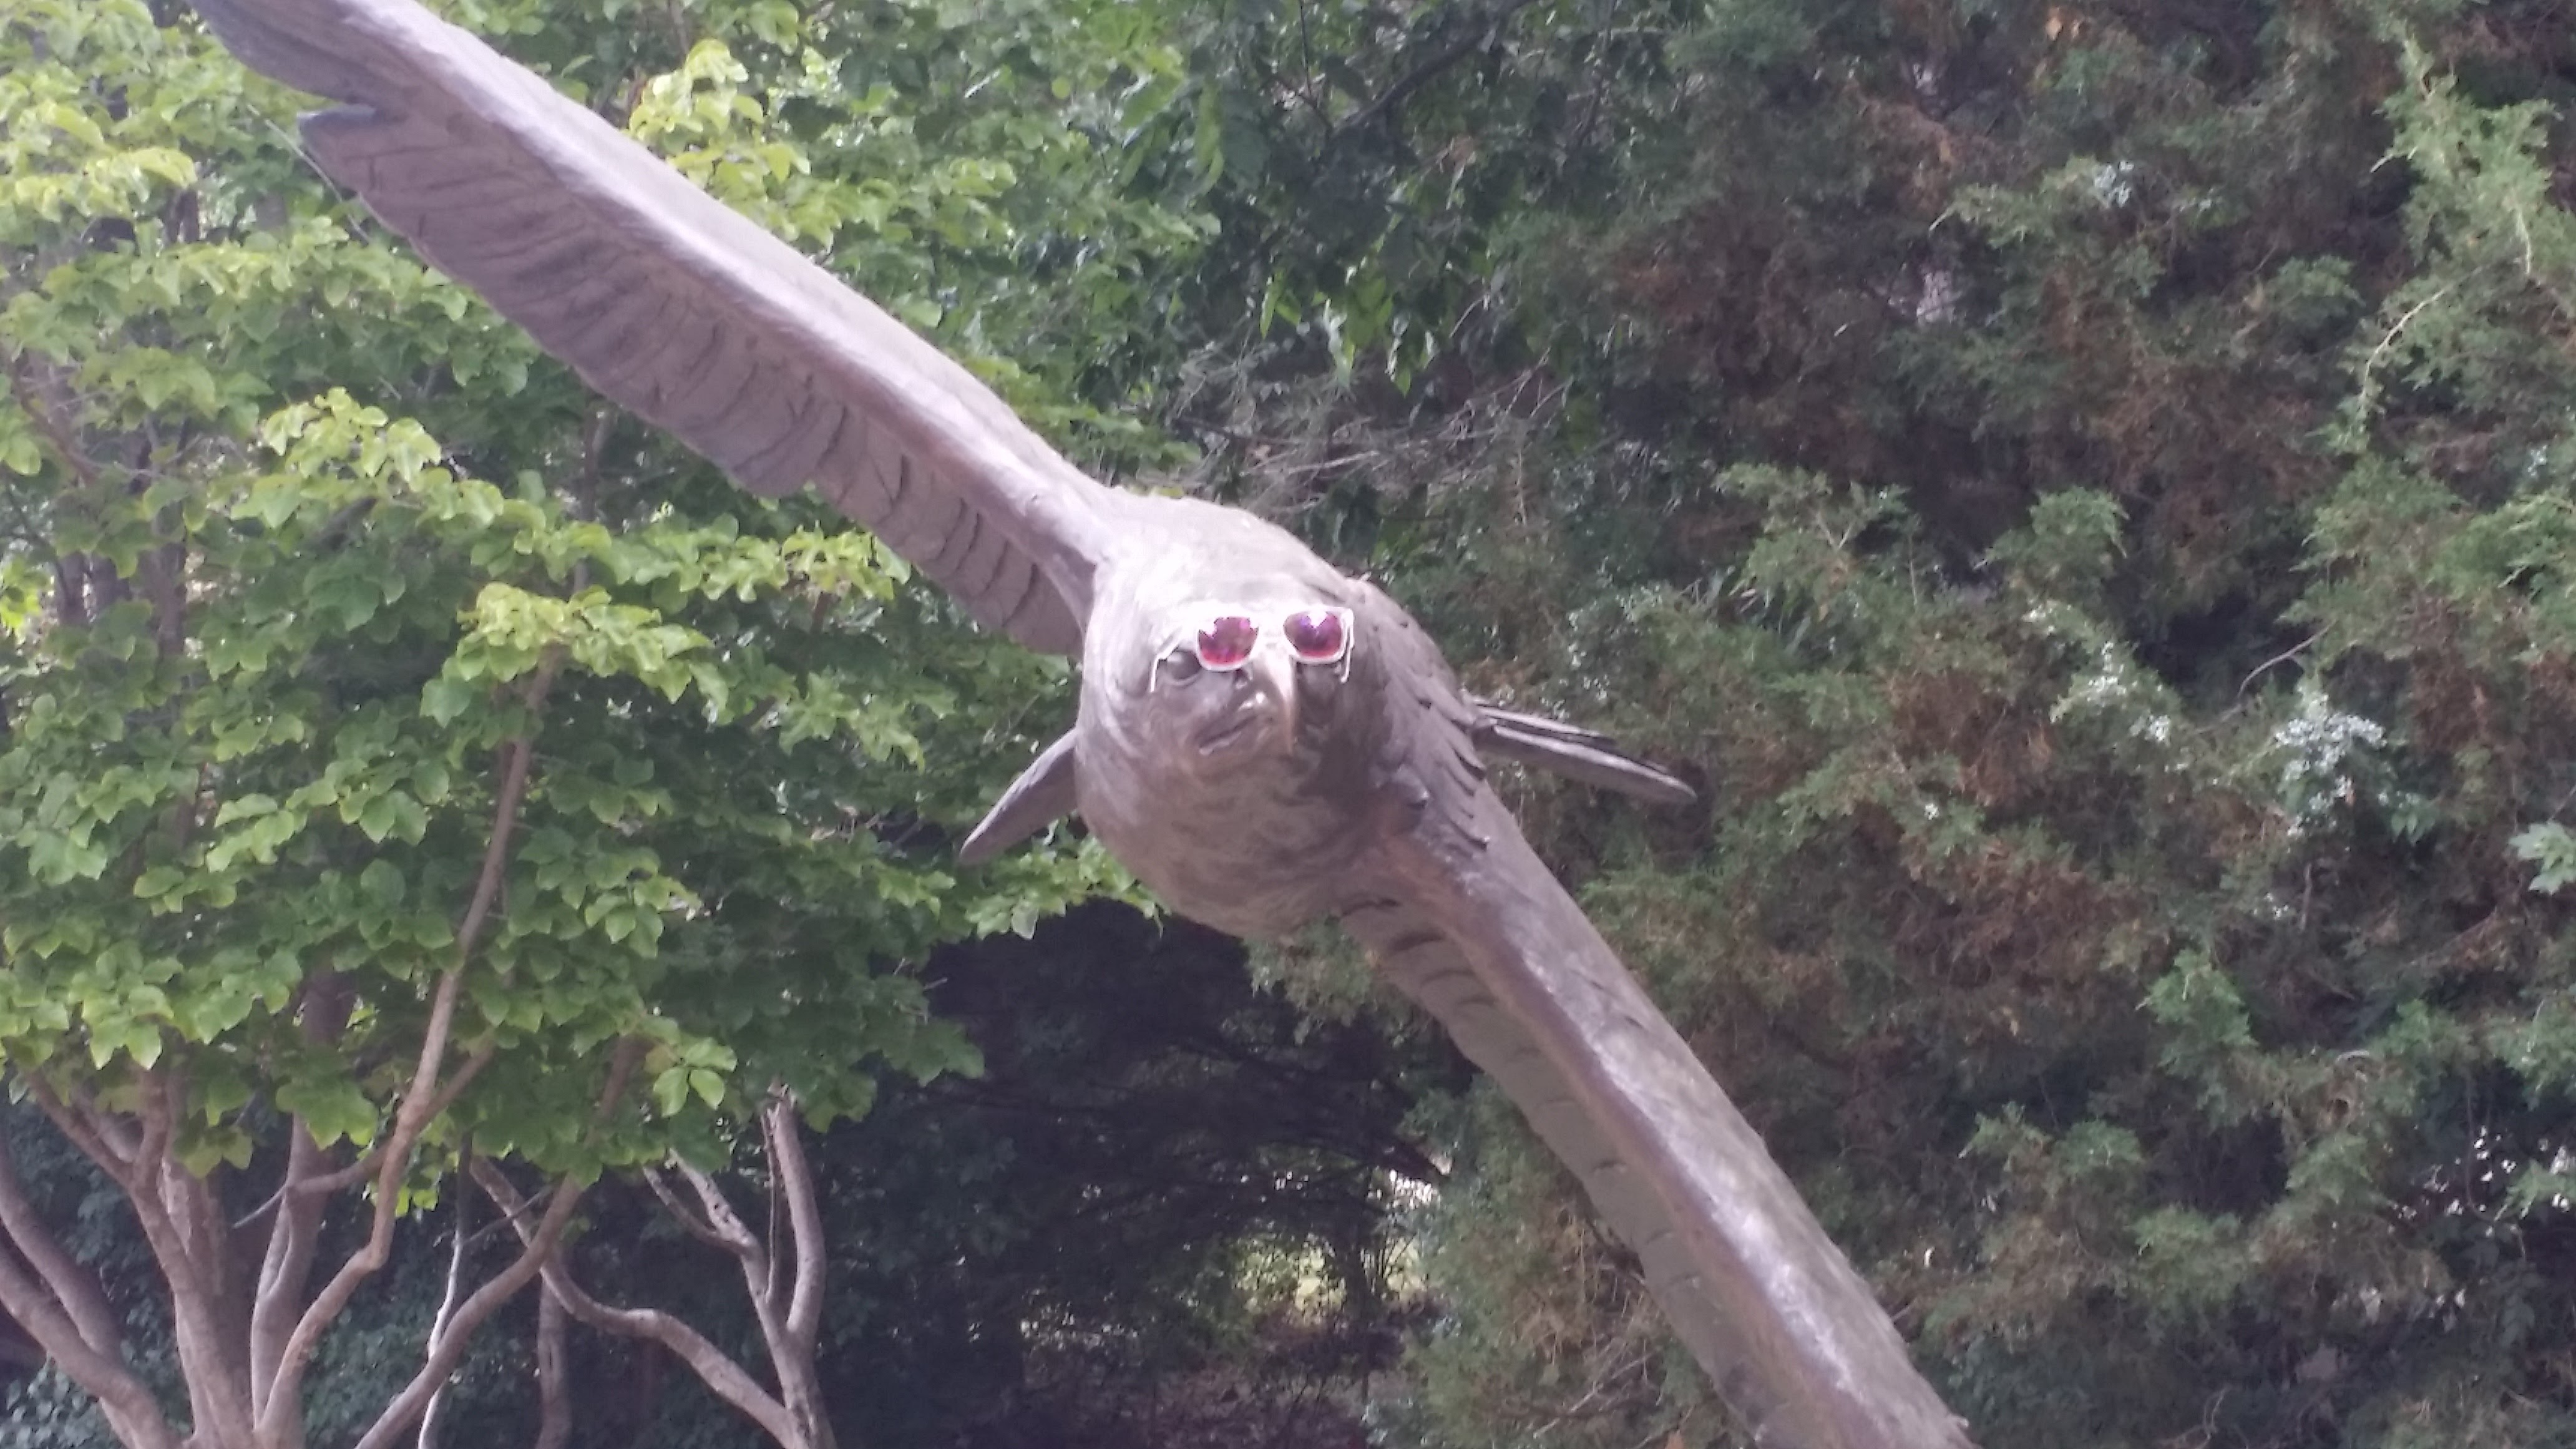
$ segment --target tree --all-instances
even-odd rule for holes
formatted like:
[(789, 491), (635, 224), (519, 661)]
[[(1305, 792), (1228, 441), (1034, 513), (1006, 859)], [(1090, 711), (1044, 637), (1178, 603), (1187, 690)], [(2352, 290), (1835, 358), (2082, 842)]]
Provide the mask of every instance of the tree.
[[(1698, 765), (1713, 796), (1705, 831), (1655, 826), (1533, 784), (1524, 815), (1720, 1072), (1936, 1361), (1984, 1443), (2533, 1444), (2567, 1434), (2564, 1027), (2567, 738), (2564, 19), (2547, 6), (2097, 4), (1904, 6), (1774, 0), (1733, 6), (1425, 8), (1396, 25), (1327, 29), (1348, 51), (1311, 63), (1281, 28), (1229, 31), (1322, 99), (1239, 113), (1260, 139), (1267, 187), (1365, 191), (1322, 262), (1275, 258), (1230, 228), (1212, 245), (1273, 337), (1208, 405), (1202, 436), (1248, 441), (1215, 461), (1374, 554), (1487, 691), (1577, 708)], [(1428, 1242), (1452, 1317), (1417, 1347), (1408, 1438), (1611, 1444), (1725, 1431), (1651, 1324), (1619, 1259), (1572, 1228), (1561, 1180), (1472, 1102)], [(1454, 67), (1405, 92), (1401, 122), (1371, 159), (1332, 145), (1450, 16), (1500, 18)]]
[[(1405, 1119), (1418, 1081), (1448, 1082), (1466, 1069), (1437, 1042), (1391, 1045), (1373, 1022), (1317, 1023), (1247, 977), (1238, 943), (1104, 901), (1042, 923), (1030, 940), (1008, 935), (942, 948), (924, 969), (934, 1010), (969, 1036), (984, 1061), (979, 1075), (887, 1083), (867, 1114), (807, 1138), (830, 1261), (818, 1366), (832, 1422), (876, 1446), (1165, 1443), (1185, 1432), (1326, 1444), (1391, 1368), (1395, 1322), (1418, 1302), (1379, 1286), (1405, 1263), (1397, 1182), (1436, 1183), (1440, 1170), (1414, 1151)], [(579, 1284), (613, 1306), (667, 1315), (752, 1363), (762, 1335), (733, 1252), (689, 1237), (647, 1189), (602, 1185), (562, 1263)], [(575, 1331), (576, 1444), (597, 1446), (751, 1444), (756, 1434), (656, 1345)], [(759, 1237), (766, 1164), (748, 1151), (718, 1181)], [(521, 1359), (534, 1324), (522, 1313), (510, 1325)]]
[[(10, 521), (0, 561), (0, 1053), (12, 1085), (114, 1182), (149, 1246), (175, 1351), (163, 1378), (130, 1349), (133, 1329), (15, 1173), (0, 1169), (0, 1303), (100, 1405), (122, 1443), (289, 1447), (317, 1438), (387, 1444), (424, 1410), (483, 1322), (539, 1271), (600, 1173), (668, 1161), (718, 1164), (741, 1132), (792, 1141), (785, 1100), (819, 1123), (865, 1109), (876, 1072), (927, 1076), (972, 1062), (900, 968), (940, 940), (1029, 922), (1118, 878), (1075, 841), (960, 881), (944, 866), (947, 835), (1004, 773), (1061, 672), (963, 636), (868, 538), (820, 531), (796, 507), (759, 508), (595, 404), (509, 330), (378, 239), (279, 145), (284, 96), (250, 84), (175, 5), (13, 0), (0, 13), (0, 366), (0, 482)], [(889, 5), (815, 21), (779, 4), (710, 7), (636, 30), (575, 7), (487, 7), (482, 22), (543, 35), (567, 73), (739, 203), (860, 268), (953, 339), (1090, 330), (1066, 300), (1127, 297), (1192, 223), (1154, 198), (1103, 206), (1098, 177), (1127, 163), (1102, 126), (1158, 137), (1154, 87), (1071, 86), (1169, 66), (1112, 8), (1074, 43), (991, 37), (1073, 101), (1049, 119), (965, 92), (935, 9)], [(348, 1423), (307, 1423), (307, 1387), (357, 1289), (386, 1265), (401, 1217), (440, 1200), (474, 1163), (543, 1180), (525, 1248), (442, 1315), (433, 1352)], [(1003, 382), (1059, 427), (1142, 456), (1152, 445), (1079, 401), (1119, 393), (1119, 357), (1031, 347)], [(851, 92), (838, 85), (838, 45), (865, 34), (909, 72)], [(865, 137), (895, 157), (832, 149)]]

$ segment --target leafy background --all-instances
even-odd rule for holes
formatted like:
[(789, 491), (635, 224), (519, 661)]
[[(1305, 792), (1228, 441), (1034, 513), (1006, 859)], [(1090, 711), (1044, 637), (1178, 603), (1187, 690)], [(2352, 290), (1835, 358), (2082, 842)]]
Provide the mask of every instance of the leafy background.
[[(1197, 488), (1266, 510), (1409, 600), (1478, 689), (1606, 726), (1703, 784), (1705, 810), (1659, 817), (1537, 780), (1507, 783), (1531, 832), (1740, 1100), (1988, 1445), (2535, 1445), (2576, 1439), (2570, 1247), (2571, 511), (2570, 17), (2545, 0), (2078, 0), (736, 5), (507, 2), (455, 7), (957, 352), (1104, 476)], [(806, 507), (756, 508), (579, 389), (313, 182), (281, 139), (291, 99), (245, 80), (173, 5), (10, 0), (0, 10), (0, 340), (20, 406), (0, 412), (7, 632), (0, 835), (10, 1068), (100, 1072), (175, 1053), (215, 1107), (204, 1150), (257, 1155), (263, 1105), (329, 1080), (352, 1133), (384, 1111), (363, 1074), (271, 1072), (286, 997), (319, 959), (369, 983), (391, 1034), (466, 882), (517, 684), (562, 650), (512, 931), (474, 997), (511, 1046), (465, 1111), (480, 1142), (616, 1163), (725, 1140), (727, 1103), (784, 1071), (849, 1122), (822, 1140), (840, 1226), (830, 1378), (856, 1443), (1185, 1442), (1193, 1396), (1263, 1402), (1299, 1431), (1406, 1444), (1727, 1442), (1728, 1427), (1607, 1242), (1505, 1110), (1325, 942), (1260, 951), (1254, 994), (1218, 944), (1104, 908), (1038, 921), (1115, 876), (1070, 837), (986, 877), (948, 872), (944, 843), (1065, 710), (1062, 679), (963, 630), (863, 540), (825, 538)], [(589, 1442), (748, 1443), (680, 1382), (629, 1393), (649, 1362), (585, 1348)], [(109, 1199), (28, 1122), (20, 1155), (152, 1344), (153, 1290)], [(586, 1041), (650, 1027), (661, 1111), (609, 1145), (566, 1132)], [(719, 1282), (664, 1273), (647, 1214), (608, 1195), (579, 1251), (606, 1283), (723, 1314)], [(364, 1402), (371, 1330), (396, 1363), (435, 1289), (434, 1212), (407, 1245), (379, 1325), (335, 1338), (331, 1388)], [(492, 1426), (523, 1422), (524, 1325), (503, 1324), (465, 1381)], [(188, 560), (188, 646), (166, 648), (142, 586), (174, 544)], [(83, 1443), (60, 1387), (36, 1379), (5, 1432)], [(173, 801), (209, 789), (207, 825), (172, 845)], [(1040, 945), (932, 946), (1017, 924)], [(1282, 1123), (1283, 1099), (1349, 1105)]]

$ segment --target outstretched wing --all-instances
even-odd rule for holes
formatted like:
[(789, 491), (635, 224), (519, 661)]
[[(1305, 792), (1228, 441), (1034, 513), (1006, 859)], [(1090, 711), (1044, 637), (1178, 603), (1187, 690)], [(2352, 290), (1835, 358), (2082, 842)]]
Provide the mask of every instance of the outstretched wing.
[(778, 495), (808, 483), (954, 595), (974, 617), (1041, 651), (1078, 653), (1093, 574), (1125, 497), (1083, 476), (962, 368), (785, 244), (717, 202), (602, 120), (413, 0), (193, 0), (220, 40), (258, 71), (345, 104), (304, 118), (304, 137), (317, 162), (438, 267), (483, 297), (606, 396), (673, 433), (755, 491)]
[(1966, 1431), (1915, 1369), (1885, 1310), (1824, 1231), (1741, 1115), (1495, 804), (1469, 830), (1423, 830), (1389, 845), (1379, 860), (1393, 891), (1347, 908), (1343, 920), (1392, 981), (1446, 1027), (1463, 1052), (1503, 1088), (1555, 1155), (1575, 1172), (1599, 1212), (1641, 1260), (1648, 1286), (1685, 1344), (1762, 1445), (1804, 1449), (1966, 1449)]
[[(1484, 778), (1477, 751), (1493, 735), (1493, 708), (1463, 696), (1419, 627), (1380, 595), (1372, 644), (1388, 655), (1391, 712), (1376, 771), (1408, 816), (1357, 865), (1341, 918), (1392, 981), (1443, 1025), (1464, 1053), (1500, 1085), (1642, 1263), (1648, 1286), (1692, 1354), (1763, 1445), (1787, 1449), (1968, 1449), (1965, 1429), (1913, 1366), (1888, 1314), (1811, 1213), (1753, 1130), (1530, 847)], [(1599, 748), (1607, 742), (1551, 721), (1502, 715), (1526, 732)]]

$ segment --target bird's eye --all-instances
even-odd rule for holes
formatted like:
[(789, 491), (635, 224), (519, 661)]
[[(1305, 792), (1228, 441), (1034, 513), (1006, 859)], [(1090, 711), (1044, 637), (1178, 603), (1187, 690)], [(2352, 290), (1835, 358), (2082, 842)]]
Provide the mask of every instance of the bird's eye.
[(1340, 661), (1348, 653), (1349, 639), (1342, 612), (1330, 609), (1316, 609), (1290, 615), (1284, 622), (1283, 632), (1292, 652), (1300, 662), (1310, 664), (1331, 664)]

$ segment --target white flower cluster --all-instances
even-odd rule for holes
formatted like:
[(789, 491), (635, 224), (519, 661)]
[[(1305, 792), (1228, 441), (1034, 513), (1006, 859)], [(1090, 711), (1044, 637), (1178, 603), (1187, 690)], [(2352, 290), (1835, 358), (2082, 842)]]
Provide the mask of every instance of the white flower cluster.
[(2281, 779), (2281, 800), (2295, 820), (2303, 824), (2320, 820), (2338, 803), (2351, 803), (2355, 787), (2345, 765), (2357, 754), (2385, 743), (2385, 728), (2364, 717), (2335, 709), (2319, 685), (2310, 679), (2299, 685), (2297, 711), (2272, 732), (2271, 746), (2285, 755)]
[[(2142, 709), (2144, 702), (2158, 694), (2135, 661), (2113, 642), (2102, 639), (2095, 644), (2093, 669), (2077, 679), (2051, 710), (2052, 723), (2080, 713), (2122, 712), (2129, 716), (2126, 727), (2129, 737), (2160, 746), (2171, 743), (2174, 723), (2169, 713)], [(2079, 612), (2064, 604), (2048, 603), (2033, 607), (2024, 617), (2024, 622), (2052, 635), (2072, 635), (2087, 622)]]

